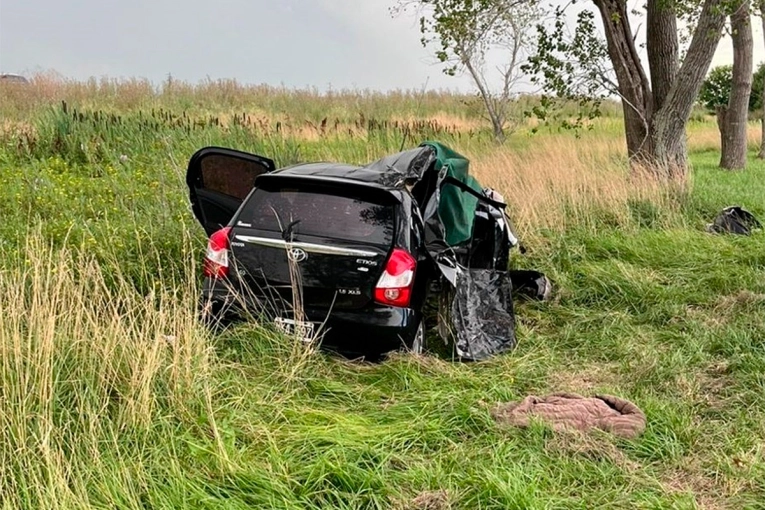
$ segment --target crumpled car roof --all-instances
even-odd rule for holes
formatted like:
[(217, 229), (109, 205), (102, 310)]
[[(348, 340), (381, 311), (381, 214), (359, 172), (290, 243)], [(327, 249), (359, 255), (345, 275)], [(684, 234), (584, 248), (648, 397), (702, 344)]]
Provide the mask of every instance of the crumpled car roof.
[(435, 172), (438, 190), (434, 203), (435, 209), (427, 210), (426, 204), (420, 204), (425, 213), (425, 221), (432, 220), (430, 225), (436, 228), (435, 238), (445, 241), (448, 246), (455, 246), (470, 240), (472, 233), (473, 219), (478, 201), (477, 196), (483, 196), (482, 186), (469, 174), (469, 160), (445, 145), (438, 142), (425, 142), (416, 148), (386, 156), (365, 166), (357, 166), (340, 163), (325, 162), (301, 164), (283, 168), (271, 173), (283, 176), (309, 176), (327, 178), (346, 179), (396, 189), (410, 188), (422, 180), (428, 178), (428, 172)]
[(435, 160), (436, 156), (435, 151), (431, 146), (421, 146), (417, 148), (386, 156), (374, 162), (364, 166), (356, 166), (338, 163), (309, 163), (290, 166), (276, 171), (279, 175), (312, 176), (347, 179), (392, 188), (402, 188), (407, 184), (417, 181)]

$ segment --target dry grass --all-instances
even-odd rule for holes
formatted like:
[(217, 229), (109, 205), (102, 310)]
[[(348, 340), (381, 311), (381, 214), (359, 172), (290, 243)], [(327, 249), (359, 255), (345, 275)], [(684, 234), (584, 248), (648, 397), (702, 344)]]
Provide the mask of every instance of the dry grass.
[[(709, 123), (698, 126), (690, 126), (688, 130), (688, 147), (691, 152), (719, 152), (720, 148), (720, 135), (718, 129), (714, 126), (714, 121), (710, 121)], [(762, 134), (760, 123), (754, 123), (750, 122), (748, 126), (748, 145), (751, 150), (759, 148)]]
[(563, 391), (588, 395), (594, 394), (604, 390), (606, 388), (614, 388), (620, 383), (617, 367), (612, 364), (600, 363), (595, 364), (588, 364), (584, 366), (573, 366), (558, 370), (552, 373), (548, 378), (546, 385), (551, 392), (559, 392)]
[(600, 216), (591, 214), (599, 211), (610, 216), (614, 222), (625, 222), (631, 215), (630, 204), (640, 200), (671, 210), (670, 188), (648, 175), (631, 174), (627, 169), (626, 154), (621, 138), (607, 135), (588, 134), (579, 139), (564, 135), (540, 137), (529, 149), (518, 151), (509, 146), (489, 155), (476, 157), (472, 171), (482, 184), (500, 190), (511, 205), (510, 212), (521, 235), (537, 232), (541, 229), (563, 230), (573, 226), (586, 225)]
[[(12, 498), (25, 494), (26, 503), (42, 508), (73, 507), (86, 498), (83, 478), (71, 478), (73, 469), (84, 473), (115, 460), (102, 459), (104, 444), (117, 443), (124, 434), (151, 430), (157, 417), (171, 413), (179, 417), (200, 415), (195, 406), (211, 407), (211, 388), (204, 383), (209, 377), (211, 352), (206, 336), (200, 331), (190, 310), (195, 294), (191, 280), (188, 287), (142, 295), (117, 273), (107, 271), (83, 250), (49, 248), (37, 234), (32, 234), (26, 249), (14, 255), (17, 259), (0, 273), (0, 400), (0, 474), (3, 480), (2, 503), (16, 507), (22, 503)], [(214, 438), (219, 436), (211, 413), (205, 427)]]
[(422, 492), (413, 498), (409, 506), (403, 507), (409, 510), (448, 510), (453, 507), (450, 502), (451, 498), (449, 492), (445, 490), (437, 490), (435, 491), (426, 491)]
[(592, 461), (607, 461), (632, 474), (639, 474), (641, 468), (640, 464), (630, 459), (618, 446), (614, 437), (599, 430), (585, 432), (571, 429), (562, 429), (556, 431), (555, 435), (552, 435), (545, 445), (546, 450), (555, 455), (578, 457)]
[(231, 79), (207, 80), (194, 84), (170, 78), (160, 83), (154, 83), (142, 78), (119, 79), (104, 77), (80, 81), (68, 79), (52, 71), (31, 75), (29, 84), (4, 84), (0, 89), (0, 111), (15, 118), (22, 118), (44, 107), (66, 101), (80, 108), (102, 109), (122, 113), (131, 110), (161, 107), (180, 110), (199, 111), (214, 114), (246, 111), (255, 116), (266, 115), (277, 120), (280, 115), (288, 115), (293, 118), (319, 120), (325, 117), (346, 119), (358, 116), (360, 112), (372, 117), (391, 119), (413, 116), (417, 118), (466, 117), (465, 102), (471, 100), (471, 96), (445, 91), (400, 90), (385, 92), (366, 90), (338, 90), (320, 91), (314, 88), (292, 89), (261, 84), (255, 85), (241, 83)]

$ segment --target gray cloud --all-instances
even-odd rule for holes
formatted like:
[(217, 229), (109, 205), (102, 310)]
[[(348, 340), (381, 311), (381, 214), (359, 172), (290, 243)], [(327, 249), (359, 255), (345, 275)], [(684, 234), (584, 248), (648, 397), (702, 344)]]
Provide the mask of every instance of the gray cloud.
[[(0, 6), (0, 71), (28, 73), (40, 70), (55, 70), (68, 77), (83, 79), (91, 76), (142, 77), (161, 82), (169, 74), (184, 80), (197, 81), (207, 78), (234, 78), (245, 83), (266, 83), (291, 87), (396, 89), (428, 87), (470, 89), (469, 79), (445, 77), (433, 63), (431, 54), (420, 45), (417, 23), (413, 16), (391, 17), (388, 10), (396, 0), (69, 0), (4, 0)], [(714, 64), (729, 63), (731, 59), (730, 41), (723, 40)], [(762, 57), (762, 35), (759, 24), (755, 22), (756, 59)]]
[(141, 76), (158, 82), (170, 74), (184, 80), (196, 81), (206, 78), (236, 78), (242, 82), (342, 88), (349, 87), (384, 89), (421, 87), (427, 80), (430, 87), (457, 87), (466, 81), (443, 76), (438, 67), (428, 64), (429, 53), (421, 47), (415, 19), (409, 17), (391, 18), (388, 12), (389, 0), (215, 0), (133, 0), (129, 1), (107, 0), (26, 0), (3, 2), (0, 8), (0, 70), (7, 72), (24, 72), (53, 69), (68, 77), (83, 78), (94, 76)]

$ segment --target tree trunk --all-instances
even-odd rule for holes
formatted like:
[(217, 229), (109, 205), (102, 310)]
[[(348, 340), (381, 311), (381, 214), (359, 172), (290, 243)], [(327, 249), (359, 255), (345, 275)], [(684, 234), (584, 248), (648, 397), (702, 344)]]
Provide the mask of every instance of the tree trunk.
[(686, 125), (702, 83), (707, 72), (721, 35), (725, 20), (724, 0), (705, 0), (690, 44), (682, 65), (679, 67), (679, 49), (676, 14), (672, 4), (663, 0), (647, 0), (648, 28), (647, 49), (654, 88), (653, 92), (638, 56), (629, 22), (627, 0), (593, 0), (600, 12), (604, 27), (609, 57), (614, 69), (623, 106), (628, 153), (631, 161), (650, 168), (664, 178), (684, 178), (687, 168)]
[(679, 45), (676, 13), (672, 10), (670, 2), (662, 1), (649, 1), (646, 6), (647, 14), (647, 23), (646, 46), (653, 92), (654, 109), (658, 110), (662, 107), (676, 77), (679, 67)]
[(493, 133), (495, 141), (500, 144), (504, 143), (506, 140), (506, 136), (503, 125), (493, 118), (491, 120), (493, 129)]
[[(497, 143), (504, 143), (506, 136), (504, 131), (505, 121), (504, 116), (500, 115), (493, 100), (491, 93), (484, 79), (479, 70), (473, 63), (471, 59), (466, 56), (461, 61), (471, 76), (479, 91), (479, 93), (483, 101), (492, 126), (494, 138)], [(468, 55), (468, 52), (461, 49), (459, 52), (463, 55)]]
[(652, 151), (651, 158), (647, 163), (656, 175), (669, 180), (684, 180), (687, 174), (688, 164), (685, 127), (687, 122), (687, 117), (683, 118), (680, 114), (673, 113), (678, 108), (661, 108), (653, 118), (650, 135)]
[(748, 109), (752, 83), (753, 59), (753, 40), (748, 0), (744, 0), (731, 16), (733, 51), (732, 85), (728, 105), (724, 114), (721, 132), (721, 156), (720, 167), (729, 170), (746, 168), (748, 132)]
[[(765, 159), (765, 105), (764, 103), (761, 121), (761, 141), (760, 150), (758, 156), (759, 159)], [(765, 97), (765, 86), (763, 92), (763, 97)]]
[(721, 136), (721, 140), (723, 139), (723, 135), (725, 128), (725, 120), (728, 107), (724, 105), (719, 105), (715, 107), (715, 115), (717, 127), (719, 132)]
[(618, 91), (621, 96), (624, 115), (625, 131), (629, 159), (634, 161), (643, 159), (650, 150), (647, 145), (648, 137), (648, 129), (653, 111), (653, 102), (651, 88), (634, 44), (634, 39), (629, 22), (626, 0), (594, 0), (603, 21), (609, 57), (617, 77)]
[[(686, 125), (701, 86), (710, 65), (722, 33), (725, 21), (723, 0), (705, 0), (698, 20), (696, 29), (684, 59), (661, 106), (653, 115), (649, 134), (651, 138), (651, 161), (658, 173), (670, 178), (680, 178), (685, 176), (687, 170)], [(657, 41), (657, 46), (662, 47), (671, 43), (668, 33), (663, 41)], [(662, 0), (649, 0), (650, 3)], [(676, 39), (677, 33), (671, 38)]]

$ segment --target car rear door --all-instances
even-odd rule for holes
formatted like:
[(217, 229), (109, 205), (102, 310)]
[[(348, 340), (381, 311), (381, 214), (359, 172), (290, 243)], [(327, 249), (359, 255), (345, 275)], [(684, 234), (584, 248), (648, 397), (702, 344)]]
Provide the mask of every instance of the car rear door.
[(216, 147), (206, 147), (198, 151), (190, 158), (187, 170), (186, 182), (189, 188), (189, 197), (193, 213), (205, 230), (208, 236), (217, 230), (227, 225), (243, 201), (253, 188), (256, 178), (260, 175), (275, 170), (275, 165), (272, 159), (231, 149)]
[(395, 196), (385, 190), (351, 186), (337, 183), (291, 182), (275, 174), (271, 181), (259, 180), (257, 189), (250, 197), (238, 216), (232, 231), (232, 248), (235, 258), (254, 288), (276, 290), (287, 302), (291, 302), (292, 280), (298, 270), (303, 296), (303, 303), (306, 308), (342, 310), (361, 309), (373, 300), (374, 290), (394, 243), (400, 204)]

